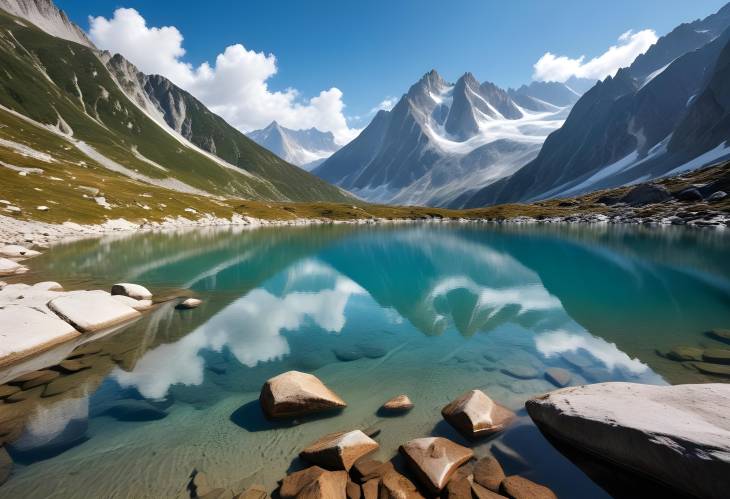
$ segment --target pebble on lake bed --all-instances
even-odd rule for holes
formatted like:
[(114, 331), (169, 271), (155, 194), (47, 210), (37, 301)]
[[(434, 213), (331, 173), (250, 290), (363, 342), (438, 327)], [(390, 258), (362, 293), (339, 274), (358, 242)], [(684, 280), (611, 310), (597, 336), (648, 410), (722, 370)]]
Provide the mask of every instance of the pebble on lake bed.
[(392, 398), (383, 404), (381, 410), (388, 413), (401, 413), (410, 411), (414, 406), (414, 405), (410, 398), (406, 394), (402, 394)]
[(193, 309), (197, 307), (202, 304), (202, 300), (195, 298), (187, 298), (178, 304), (176, 308), (184, 310)]

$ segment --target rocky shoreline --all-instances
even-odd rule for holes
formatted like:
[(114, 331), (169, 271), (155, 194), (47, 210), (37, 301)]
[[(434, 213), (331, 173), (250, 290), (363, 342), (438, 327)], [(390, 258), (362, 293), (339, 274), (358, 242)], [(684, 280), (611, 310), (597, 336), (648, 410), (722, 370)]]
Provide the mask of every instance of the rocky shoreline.
[[(654, 481), (672, 494), (714, 498), (722, 498), (730, 485), (730, 422), (726, 416), (730, 405), (730, 384), (713, 384), (658, 386), (619, 382), (610, 382), (559, 389), (530, 399), (525, 404), (529, 415), (543, 432), (613, 465)], [(465, 499), (553, 499), (558, 496), (549, 488), (519, 475), (507, 475), (498, 460), (492, 455), (477, 457), (471, 447), (485, 438), (503, 431), (514, 418), (514, 413), (493, 400), (481, 390), (470, 390), (442, 408), (443, 419), (466, 438), (466, 446), (436, 435), (416, 438), (400, 444), (399, 455), (385, 462), (368, 457), (379, 449), (377, 428), (357, 429), (324, 435), (301, 450), (298, 455), (304, 467), (298, 466), (280, 481), (270, 496), (285, 499), (407, 499), (432, 498)], [(335, 418), (348, 404), (314, 375), (289, 370), (268, 380), (261, 389), (260, 406), (267, 418), (306, 424), (306, 418), (316, 413)], [(191, 473), (186, 489), (191, 499), (267, 499), (270, 493), (262, 485), (252, 485), (240, 492), (212, 485), (204, 472), (196, 469)], [(395, 400), (408, 403), (398, 417), (405, 417), (412, 406), (405, 393), (383, 404), (392, 405)]]

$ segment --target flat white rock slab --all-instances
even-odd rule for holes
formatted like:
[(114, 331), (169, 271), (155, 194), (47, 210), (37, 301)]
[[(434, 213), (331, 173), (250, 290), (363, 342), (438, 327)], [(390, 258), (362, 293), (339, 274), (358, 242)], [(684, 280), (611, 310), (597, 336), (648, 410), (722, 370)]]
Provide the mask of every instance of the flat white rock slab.
[(543, 431), (594, 455), (653, 478), (692, 496), (714, 498), (727, 498), (730, 490), (730, 384), (694, 384), (671, 386), (660, 386), (615, 382), (566, 388), (529, 400), (526, 405), (529, 414)]
[(36, 256), (40, 254), (38, 251), (32, 250), (19, 245), (6, 245), (0, 247), (0, 257), (17, 258)]
[(81, 291), (66, 293), (59, 297), (53, 299), (47, 304), (50, 310), (82, 332), (92, 332), (107, 328), (136, 318), (141, 315), (138, 311), (112, 297), (109, 293), (101, 291)]
[(70, 324), (56, 317), (25, 306), (12, 305), (0, 309), (0, 366), (10, 363), (16, 360), (52, 347), (58, 344), (72, 339), (81, 335)]

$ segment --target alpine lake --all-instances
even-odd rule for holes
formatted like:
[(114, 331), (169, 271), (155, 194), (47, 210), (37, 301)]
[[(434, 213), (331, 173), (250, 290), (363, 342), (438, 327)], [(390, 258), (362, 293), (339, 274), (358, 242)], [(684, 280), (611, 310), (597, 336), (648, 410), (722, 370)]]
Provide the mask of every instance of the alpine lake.
[[(185, 487), (192, 469), (204, 470), (215, 485), (235, 489), (259, 482), (271, 490), (286, 473), (304, 466), (296, 457), (302, 448), (326, 433), (357, 428), (379, 430), (377, 459), (391, 459), (406, 440), (430, 435), (445, 436), (473, 448), (477, 456), (493, 453), (509, 473), (517, 473), (552, 488), (560, 498), (608, 497), (606, 492), (543, 437), (524, 410), (526, 399), (557, 388), (544, 375), (549, 366), (569, 370), (571, 385), (608, 381), (668, 384), (727, 381), (700, 372), (689, 363), (669, 359), (665, 353), (682, 346), (705, 348), (727, 346), (705, 334), (711, 329), (730, 328), (730, 233), (718, 230), (606, 225), (523, 225), (415, 223), (374, 226), (330, 226), (200, 229), (185, 231), (131, 233), (58, 245), (28, 263), (31, 268), (23, 282), (58, 281), (67, 289), (108, 289), (115, 282), (134, 282), (148, 287), (162, 303), (134, 323), (96, 338), (82, 347), (91, 368), (70, 375), (66, 392), (0, 405), (0, 433), (15, 464), (13, 475), (0, 489), (1, 498), (147, 498), (186, 497)], [(257, 400), (262, 384), (269, 378), (290, 369), (313, 373), (349, 403), (341, 413), (303, 421), (273, 424), (264, 418)], [(442, 419), (439, 409), (464, 392), (477, 387), (519, 415), (511, 427), (487, 440), (467, 441)], [(378, 411), (386, 399), (405, 392), (416, 406), (406, 415), (387, 417)], [(190, 292), (204, 301), (196, 310), (180, 310), (164, 298)], [(65, 354), (57, 348), (29, 361), (40, 368), (60, 362)], [(12, 366), (0, 371), (4, 383), (24, 366)]]

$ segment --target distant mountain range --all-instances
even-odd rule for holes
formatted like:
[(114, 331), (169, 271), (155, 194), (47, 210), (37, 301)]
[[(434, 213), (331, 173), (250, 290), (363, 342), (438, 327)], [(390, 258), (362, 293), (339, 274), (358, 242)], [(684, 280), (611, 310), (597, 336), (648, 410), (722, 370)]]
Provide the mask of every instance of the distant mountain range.
[[(82, 31), (75, 25), (49, 0), (0, 0), (0, 114), (0, 151), (7, 151), (16, 163), (23, 158), (43, 158), (60, 165), (73, 150), (73, 163), (112, 176), (115, 182), (107, 182), (107, 190), (119, 180), (127, 183), (130, 192), (140, 190), (146, 185), (195, 195), (283, 201), (353, 201), (347, 193), (286, 162), (251, 140), (209, 110), (197, 99), (162, 76), (143, 74), (121, 55), (97, 50)], [(17, 118), (24, 120), (27, 130), (18, 135)], [(68, 145), (49, 152), (48, 145), (60, 141)], [(0, 167), (0, 175), (8, 174), (8, 170)], [(22, 151), (36, 151), (30, 155)]]
[(446, 205), (468, 192), (472, 192), (513, 173), (536, 156), (547, 135), (561, 126), (572, 105), (581, 95), (563, 83), (537, 83), (514, 90), (506, 91), (489, 82), (479, 83), (471, 73), (466, 73), (454, 83), (447, 82), (433, 69), (411, 87), (391, 111), (380, 111), (359, 136), (313, 170), (315, 174), (370, 201), (398, 204)]
[(265, 128), (247, 133), (248, 137), (286, 161), (309, 171), (316, 167), (340, 148), (335, 142), (333, 134), (329, 132), (323, 132), (315, 128), (304, 130), (294, 130), (281, 126), (275, 121)]
[(552, 197), (571, 196), (593, 190), (635, 183), (696, 168), (730, 156), (730, 148), (726, 142), (730, 137), (730, 46), (730, 4), (707, 18), (678, 26), (627, 67), (593, 87), (578, 100), (563, 126), (549, 136), (537, 157), (513, 174), (474, 193), (466, 192), (450, 204), (455, 207), (471, 207), (519, 201), (523, 202)]

